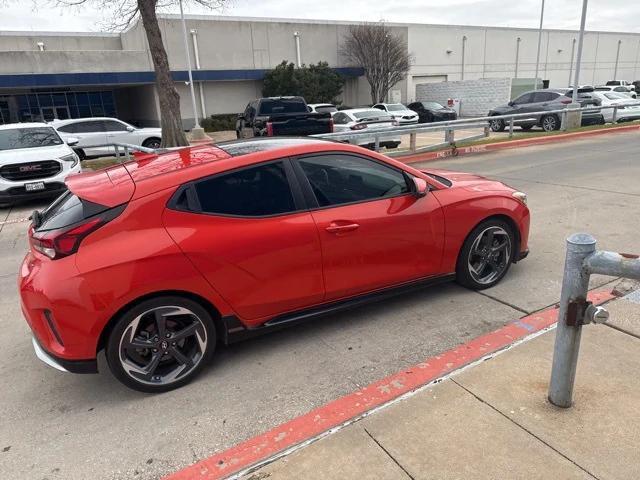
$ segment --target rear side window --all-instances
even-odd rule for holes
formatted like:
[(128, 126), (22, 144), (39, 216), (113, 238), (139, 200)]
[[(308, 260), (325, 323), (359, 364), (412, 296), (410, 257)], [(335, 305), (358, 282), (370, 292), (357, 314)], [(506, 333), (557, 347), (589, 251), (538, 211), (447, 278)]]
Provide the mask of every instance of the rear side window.
[(257, 166), (217, 176), (197, 182), (195, 188), (202, 212), (214, 214), (252, 217), (261, 216), (268, 216), (288, 213), (296, 210), (289, 182), (282, 162), (276, 162)]
[(376, 200), (407, 193), (410, 191), (405, 177), (402, 172), (373, 161), (361, 157), (346, 155), (324, 155), (300, 159), (299, 164), (311, 187), (320, 207), (333, 206), (351, 203)]
[(306, 104), (301, 98), (283, 98), (281, 99), (265, 99), (260, 102), (259, 111), (260, 115), (280, 114), (291, 113), (307, 113), (308, 111)]
[(67, 192), (54, 201), (47, 209), (40, 214), (40, 224), (35, 230), (40, 231), (53, 230), (67, 227), (74, 224), (82, 221), (92, 216), (107, 210), (108, 207), (84, 200), (69, 192)]
[(533, 94), (531, 93), (525, 93), (519, 97), (514, 100), (515, 105), (516, 104), (523, 104), (530, 103), (532, 102)]
[(561, 95), (560, 94), (552, 92), (536, 92), (534, 95), (533, 102), (545, 102), (552, 101), (559, 97)]

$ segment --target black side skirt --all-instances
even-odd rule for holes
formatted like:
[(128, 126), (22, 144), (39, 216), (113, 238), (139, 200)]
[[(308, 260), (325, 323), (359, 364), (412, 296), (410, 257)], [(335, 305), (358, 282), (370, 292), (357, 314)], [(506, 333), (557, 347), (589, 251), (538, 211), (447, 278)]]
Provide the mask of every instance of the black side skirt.
[(261, 326), (254, 328), (246, 328), (235, 315), (222, 317), (225, 332), (223, 340), (226, 345), (287, 327), (315, 319), (322, 316), (379, 301), (401, 294), (450, 281), (455, 280), (455, 274), (447, 274), (442, 276), (430, 277), (365, 294), (339, 301), (325, 304), (311, 308), (289, 313), (275, 317)]

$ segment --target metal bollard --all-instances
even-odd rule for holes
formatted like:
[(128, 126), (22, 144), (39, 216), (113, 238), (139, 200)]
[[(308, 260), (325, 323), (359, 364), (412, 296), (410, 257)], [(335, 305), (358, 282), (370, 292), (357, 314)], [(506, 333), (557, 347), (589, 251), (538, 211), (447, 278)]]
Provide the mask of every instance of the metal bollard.
[(589, 234), (579, 233), (570, 236), (567, 240), (567, 250), (556, 333), (553, 362), (548, 398), (551, 403), (559, 407), (567, 408), (571, 406), (580, 342), (582, 326), (581, 318), (576, 318), (585, 312), (579, 312), (580, 305), (585, 305), (587, 296), (590, 274), (583, 266), (585, 259), (596, 251), (596, 239)]
[(616, 123), (617, 121), (617, 113), (618, 107), (616, 106), (614, 106), (613, 110), (612, 123)]
[(568, 110), (565, 108), (562, 112), (561, 126), (561, 130), (564, 131), (568, 130), (567, 129), (567, 118)]
[(514, 117), (511, 117), (509, 124), (509, 138), (511, 138), (513, 137), (514, 121)]
[(413, 153), (415, 153), (416, 149), (416, 138), (417, 136), (415, 132), (414, 133), (410, 133), (410, 151)]

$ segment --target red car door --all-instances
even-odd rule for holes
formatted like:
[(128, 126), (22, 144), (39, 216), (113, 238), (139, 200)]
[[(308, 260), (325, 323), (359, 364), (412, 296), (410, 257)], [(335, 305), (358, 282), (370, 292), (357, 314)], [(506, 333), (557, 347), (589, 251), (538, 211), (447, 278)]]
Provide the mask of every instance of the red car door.
[(296, 159), (296, 168), (308, 201), (317, 202), (312, 209), (312, 216), (317, 226), (321, 242), (326, 295), (324, 300), (331, 300), (434, 275), (440, 273), (444, 236), (444, 224), (442, 210), (435, 196), (431, 194), (419, 198), (411, 191), (409, 175), (396, 168), (368, 157), (342, 153), (314, 155)]
[(314, 220), (299, 199), (292, 195), (290, 180), (294, 178), (289, 161), (277, 161), (252, 166), (202, 179), (184, 187), (184, 195), (179, 193), (174, 203), (164, 213), (165, 227), (182, 250), (213, 287), (248, 324), (260, 323), (258, 319), (298, 309), (321, 302), (324, 295), (320, 244)]

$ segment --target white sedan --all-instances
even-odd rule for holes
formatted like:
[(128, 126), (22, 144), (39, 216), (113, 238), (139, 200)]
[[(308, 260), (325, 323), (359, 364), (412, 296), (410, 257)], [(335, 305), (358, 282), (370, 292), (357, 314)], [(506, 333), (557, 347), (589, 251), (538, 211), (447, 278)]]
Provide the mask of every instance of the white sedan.
[(160, 147), (161, 141), (161, 128), (137, 128), (118, 119), (105, 117), (84, 118), (52, 121), (50, 125), (56, 129), (62, 139), (66, 141), (70, 137), (78, 138), (78, 142), (73, 149), (82, 158), (114, 154), (114, 147), (94, 147), (98, 145), (103, 145), (115, 143), (122, 143), (156, 149)]
[(419, 120), (418, 114), (414, 111), (409, 109), (405, 105), (398, 103), (391, 104), (385, 103), (379, 103), (372, 106), (377, 109), (382, 110), (388, 113), (402, 125), (417, 124)]
[[(398, 122), (391, 116), (388, 113), (370, 108), (358, 108), (354, 109), (344, 110), (332, 113), (334, 127), (333, 131), (343, 133), (367, 131), (372, 132), (390, 129), (398, 125)], [(369, 148), (374, 148), (375, 144), (375, 136), (361, 135), (347, 142)], [(401, 141), (400, 136), (394, 137), (385, 137), (380, 139), (379, 146), (389, 148), (397, 148)]]
[[(630, 98), (626, 95), (616, 92), (596, 91), (589, 94), (594, 98), (600, 100), (603, 107), (610, 106), (618, 106), (616, 114), (616, 121), (620, 122), (625, 121), (630, 121), (640, 119), (640, 103), (638, 100)], [(614, 109), (612, 108), (601, 109), (605, 122), (609, 123), (613, 122)]]
[(597, 86), (593, 89), (597, 92), (602, 92), (600, 93), (609, 92), (613, 92), (621, 94), (627, 97), (633, 98), (637, 98), (637, 94), (628, 87), (619, 85), (618, 86), (614, 85), (609, 85), (607, 86)]

